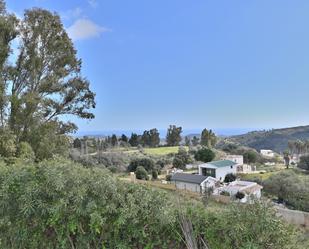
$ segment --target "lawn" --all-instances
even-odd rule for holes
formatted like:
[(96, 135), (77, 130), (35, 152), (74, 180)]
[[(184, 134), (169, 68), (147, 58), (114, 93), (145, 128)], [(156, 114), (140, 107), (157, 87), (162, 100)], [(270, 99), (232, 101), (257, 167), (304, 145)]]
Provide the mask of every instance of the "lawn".
[[(145, 148), (144, 151), (146, 154), (153, 155), (157, 155), (162, 156), (160, 155), (165, 155), (173, 153), (177, 153), (179, 148), (179, 146), (173, 146), (171, 147), (166, 147), (150, 148)], [(188, 147), (183, 147), (187, 150), (188, 150)]]

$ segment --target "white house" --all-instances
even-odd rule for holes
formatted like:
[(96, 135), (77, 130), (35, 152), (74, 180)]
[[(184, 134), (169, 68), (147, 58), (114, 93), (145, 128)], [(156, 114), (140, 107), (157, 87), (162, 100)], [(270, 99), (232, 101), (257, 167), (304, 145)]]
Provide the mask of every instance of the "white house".
[(225, 160), (229, 160), (234, 162), (239, 166), (243, 165), (244, 164), (244, 160), (243, 155), (227, 155), (225, 159)]
[(208, 163), (200, 164), (199, 167), (199, 175), (206, 176), (210, 176), (220, 181), (223, 181), (226, 175), (232, 173), (232, 174), (236, 174), (237, 172), (237, 164), (234, 162), (230, 160), (222, 160), (218, 161), (213, 161)]
[(203, 193), (206, 188), (214, 188), (217, 182), (219, 182), (215, 178), (207, 176), (198, 175), (182, 173), (177, 173), (171, 176), (171, 182), (175, 184), (176, 188), (179, 189), (186, 190), (199, 193)]
[(262, 186), (254, 182), (244, 181), (240, 181), (236, 180), (236, 181), (230, 183), (226, 186), (221, 187), (216, 189), (214, 194), (219, 194), (224, 191), (229, 193), (231, 197), (235, 197), (235, 195), (239, 192), (244, 194), (244, 198), (239, 201), (243, 203), (250, 202), (255, 199), (260, 199), (261, 197), (261, 192)]
[(261, 151), (260, 149), (260, 154), (265, 157), (273, 158), (275, 155), (275, 153), (271, 150), (262, 149)]

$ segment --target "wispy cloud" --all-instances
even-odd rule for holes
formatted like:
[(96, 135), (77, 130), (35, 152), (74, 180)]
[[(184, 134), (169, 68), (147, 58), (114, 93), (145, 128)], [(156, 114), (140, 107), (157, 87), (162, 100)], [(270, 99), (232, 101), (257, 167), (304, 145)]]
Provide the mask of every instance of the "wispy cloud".
[(76, 41), (79, 40), (83, 40), (95, 37), (98, 37), (101, 33), (105, 32), (110, 31), (110, 30), (104, 27), (98, 25), (92, 21), (88, 19), (84, 18), (82, 18), (75, 21), (72, 26), (71, 26), (67, 29), (68, 33), (72, 40)]
[(97, 0), (88, 0), (89, 5), (93, 8), (95, 8), (99, 5), (98, 4)]
[(61, 13), (61, 17), (66, 20), (69, 20), (78, 18), (82, 15), (83, 11), (80, 7), (75, 7), (77, 8), (71, 9)]

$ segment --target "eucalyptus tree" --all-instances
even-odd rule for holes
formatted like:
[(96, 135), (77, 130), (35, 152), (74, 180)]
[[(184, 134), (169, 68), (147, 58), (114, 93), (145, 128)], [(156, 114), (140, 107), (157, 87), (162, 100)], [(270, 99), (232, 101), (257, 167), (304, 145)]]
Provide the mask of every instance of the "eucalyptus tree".
[(209, 130), (208, 131), (205, 127), (205, 130), (204, 128), (201, 134), (201, 145), (208, 146), (206, 147), (212, 148), (217, 142), (217, 138), (215, 134), (211, 129)]
[[(44, 142), (50, 143), (54, 142), (62, 144), (65, 140), (64, 134), (75, 131), (78, 127), (73, 123), (63, 121), (63, 116), (72, 115), (84, 119), (93, 119), (94, 115), (90, 110), (95, 107), (95, 95), (90, 89), (89, 82), (81, 74), (81, 61), (77, 56), (77, 52), (62, 23), (59, 16), (46, 10), (36, 8), (25, 11), (23, 19), (17, 21), (10, 17), (11, 30), (9, 30), (10, 25), (6, 25), (9, 35), (3, 35), (6, 39), (1, 38), (1, 42), (5, 42), (7, 48), (1, 49), (1, 59), (2, 63), (1, 74), (1, 84), (2, 96), (0, 105), (2, 116), (1, 128), (11, 130), (16, 138), (16, 144), (25, 141), (31, 144), (36, 153)], [(14, 55), (8, 61), (11, 41), (16, 37), (18, 44), (18, 49), (14, 51)], [(3, 16), (3, 1), (0, 0), (2, 12), (0, 25), (4, 25), (2, 21), (10, 18)], [(54, 144), (53, 148), (59, 147), (58, 144)], [(46, 150), (51, 147), (47, 143)], [(7, 57), (3, 60), (3, 54)]]

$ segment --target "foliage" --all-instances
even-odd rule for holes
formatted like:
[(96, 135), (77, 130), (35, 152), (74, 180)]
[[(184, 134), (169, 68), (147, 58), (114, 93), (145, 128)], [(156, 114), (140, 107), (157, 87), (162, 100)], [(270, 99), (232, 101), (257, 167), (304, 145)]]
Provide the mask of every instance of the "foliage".
[(140, 166), (138, 166), (135, 171), (136, 178), (142, 180), (147, 180), (149, 179), (148, 174), (148, 173), (145, 169), (144, 167)]
[(203, 239), (213, 249), (255, 248), (260, 249), (295, 249), (293, 231), (279, 219), (275, 215), (273, 210), (266, 205), (258, 203), (251, 205), (238, 205), (214, 211), (207, 210), (203, 205), (186, 202), (180, 207), (175, 206), (176, 200), (165, 192), (133, 184), (121, 182), (112, 177), (107, 171), (97, 168), (87, 169), (71, 162), (57, 159), (51, 161), (44, 161), (36, 165), (15, 165), (7, 166), (0, 162), (0, 238), (1, 248), (30, 248), (34, 249), (45, 248), (121, 248), (125, 249), (134, 248), (175, 248), (184, 249), (185, 245), (178, 218), (181, 209), (192, 225), (192, 236)]
[(138, 166), (142, 166), (146, 171), (151, 172), (154, 168), (155, 170), (155, 164), (153, 160), (149, 158), (143, 157), (145, 158), (136, 158), (131, 161), (128, 167), (128, 171), (133, 172), (137, 169)]
[(250, 249), (289, 249), (296, 248), (297, 243), (295, 240), (295, 236), (296, 232), (282, 221), (276, 217), (275, 212), (268, 204), (258, 202), (250, 205), (233, 204), (230, 208), (216, 212), (209, 212), (205, 211), (205, 208), (197, 209), (195, 206), (190, 213), (193, 226), (195, 230), (200, 232), (196, 237), (201, 237), (208, 242), (209, 248), (214, 249)]
[(157, 170), (153, 170), (152, 173), (152, 179), (154, 180), (158, 179), (158, 171)]
[(191, 159), (189, 154), (185, 148), (181, 147), (180, 146), (178, 152), (174, 157), (173, 162), (173, 166), (180, 169), (185, 169), (186, 165), (191, 162)]
[(167, 131), (166, 140), (166, 142), (168, 146), (178, 146), (181, 140), (182, 127), (178, 127), (174, 125), (170, 125), (170, 126)]
[(309, 170), (309, 155), (305, 155), (307, 156), (302, 156), (300, 157), (300, 161), (297, 165), (298, 167), (305, 170)]
[(0, 129), (0, 155), (3, 157), (10, 157), (15, 156), (15, 154), (17, 150), (16, 141), (16, 137), (10, 130), (6, 129)]
[[(69, 122), (65, 123), (60, 120), (63, 115), (71, 115), (86, 119), (95, 118), (90, 109), (95, 107), (94, 94), (89, 87), (89, 83), (81, 74), (81, 61), (77, 57), (77, 53), (62, 24), (59, 16), (48, 11), (36, 8), (25, 11), (24, 17), (21, 21), (5, 12), (1, 3), (0, 18), (1, 33), (0, 38), (1, 47), (0, 52), (0, 129), (15, 138), (15, 145), (11, 144), (13, 140), (6, 137), (7, 147), (10, 151), (3, 151), (3, 156), (8, 157), (15, 153), (19, 142), (27, 142), (32, 147), (37, 160), (50, 158), (59, 150), (63, 155), (63, 149), (67, 145), (63, 135), (76, 130), (76, 126)], [(9, 59), (9, 52), (15, 38), (19, 44), (15, 56)]]
[(256, 152), (252, 150), (247, 150), (249, 151), (244, 152), (243, 156), (244, 158), (244, 163), (249, 163), (247, 164), (254, 163), (256, 162), (258, 157)]
[(299, 210), (305, 211), (309, 211), (309, 191), (308, 193), (309, 185), (309, 180), (308, 182), (309, 177), (303, 177), (295, 173), (294, 171), (288, 170), (281, 172), (271, 176), (263, 182), (264, 190), (266, 192), (277, 197), (279, 201), (286, 203), (289, 206)]
[(194, 156), (195, 158), (195, 160), (205, 162), (205, 163), (208, 162), (212, 161), (215, 157), (215, 153), (210, 149), (206, 147), (204, 147), (202, 148), (196, 152)]
[(192, 141), (191, 141), (193, 146), (197, 146), (200, 142), (199, 140), (201, 139), (197, 138), (199, 137), (193, 136)]
[(211, 129), (209, 130), (208, 131), (205, 127), (205, 130), (204, 128), (201, 134), (201, 145), (204, 146), (208, 146), (206, 147), (211, 148), (215, 146), (217, 142), (217, 138), (215, 134)]
[(230, 173), (226, 175), (224, 179), (224, 182), (229, 183), (235, 181), (237, 177), (236, 176), (235, 174), (231, 173)]
[(92, 169), (87, 169), (67, 161), (56, 160), (49, 162), (45, 161), (37, 165), (16, 165), (8, 167), (0, 164), (0, 236), (1, 248), (30, 248), (34, 249), (45, 248), (161, 248), (173, 247), (180, 248), (178, 236), (173, 232), (176, 222), (171, 208), (172, 204), (164, 192), (147, 189), (143, 187), (126, 183), (122, 183), (111, 177), (107, 171), (96, 168)]
[(140, 140), (138, 135), (136, 133), (132, 133), (130, 138), (129, 140), (129, 144), (133, 147), (134, 147), (138, 146), (140, 142), (139, 140)]
[(297, 154), (299, 150), (304, 152), (309, 149), (309, 147), (305, 148), (306, 147), (298, 147), (287, 145), (291, 142), (298, 141), (304, 142), (309, 139), (309, 126), (297, 126), (299, 127), (294, 127), (279, 129), (264, 130), (249, 132), (245, 134), (230, 137), (227, 139), (228, 141), (239, 145), (253, 148), (258, 151), (262, 149), (270, 149), (278, 153), (282, 152), (289, 148), (292, 154), (296, 153)]
[(31, 160), (29, 161), (34, 161), (35, 157), (34, 151), (33, 150), (29, 143), (25, 142), (21, 142), (18, 146), (17, 151), (17, 157), (24, 159)]

